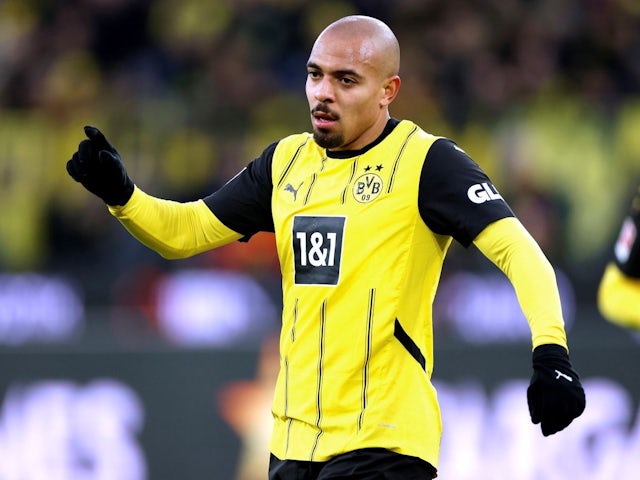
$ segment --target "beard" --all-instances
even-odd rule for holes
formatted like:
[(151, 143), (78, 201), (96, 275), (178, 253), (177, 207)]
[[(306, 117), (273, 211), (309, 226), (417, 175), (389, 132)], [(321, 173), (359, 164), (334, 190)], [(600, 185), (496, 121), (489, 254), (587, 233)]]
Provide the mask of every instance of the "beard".
[(314, 129), (313, 136), (316, 143), (321, 147), (329, 150), (335, 148), (339, 147), (344, 144), (344, 137), (341, 133), (332, 134), (326, 131), (319, 129)]
[[(330, 150), (342, 146), (345, 142), (343, 133), (331, 133), (331, 131), (327, 129), (318, 128), (314, 126), (313, 129), (313, 136), (316, 143), (321, 147)], [(311, 109), (311, 114), (312, 116), (318, 112), (324, 113), (326, 115), (330, 118), (337, 121), (341, 118), (337, 113), (332, 111), (330, 107), (325, 104), (321, 103)]]

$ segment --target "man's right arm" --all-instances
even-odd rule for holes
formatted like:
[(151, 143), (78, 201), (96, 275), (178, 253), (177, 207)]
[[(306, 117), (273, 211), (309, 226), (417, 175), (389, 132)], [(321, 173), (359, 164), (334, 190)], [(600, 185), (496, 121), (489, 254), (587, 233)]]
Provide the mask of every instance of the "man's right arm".
[(277, 143), (273, 143), (263, 151), (261, 155), (214, 193), (198, 201), (182, 203), (157, 198), (146, 194), (136, 187), (132, 196), (125, 206), (110, 206), (109, 210), (135, 238), (164, 257), (171, 259), (184, 258), (231, 243), (236, 240), (247, 241), (251, 236), (259, 231), (274, 231), (271, 210), (271, 194), (272, 190), (271, 169), (272, 158)]
[(109, 206), (109, 210), (136, 239), (165, 258), (170, 259), (186, 258), (194, 255), (230, 243), (244, 236), (227, 227), (218, 219), (202, 200), (183, 203), (161, 199), (148, 195), (136, 187), (129, 201), (123, 206)]
[(184, 203), (161, 199), (147, 194), (137, 187), (129, 177), (118, 153), (99, 130), (94, 127), (84, 127), (87, 138), (80, 143), (78, 150), (67, 163), (67, 170), (71, 177), (104, 201), (108, 206), (110, 211), (136, 239), (166, 258), (185, 258), (229, 243), (239, 239), (247, 239), (257, 231), (274, 231), (271, 213), (271, 162), (276, 143), (272, 144), (257, 158), (214, 194), (197, 201)]

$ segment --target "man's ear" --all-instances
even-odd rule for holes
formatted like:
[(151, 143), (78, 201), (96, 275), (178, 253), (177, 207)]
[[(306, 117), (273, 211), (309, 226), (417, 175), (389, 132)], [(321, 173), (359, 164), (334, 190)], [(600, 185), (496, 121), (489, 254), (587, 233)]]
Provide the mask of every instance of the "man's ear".
[(384, 92), (380, 102), (380, 107), (385, 107), (392, 103), (396, 96), (400, 88), (401, 82), (401, 78), (397, 75), (388, 78), (383, 86)]

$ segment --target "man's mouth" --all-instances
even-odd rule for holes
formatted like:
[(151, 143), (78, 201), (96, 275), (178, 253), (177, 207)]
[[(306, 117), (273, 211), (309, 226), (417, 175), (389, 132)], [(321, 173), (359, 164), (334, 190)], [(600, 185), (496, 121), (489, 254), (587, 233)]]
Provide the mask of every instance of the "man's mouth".
[(317, 107), (311, 110), (312, 121), (314, 125), (319, 128), (328, 128), (335, 124), (339, 117), (339, 116), (327, 108), (325, 107)]

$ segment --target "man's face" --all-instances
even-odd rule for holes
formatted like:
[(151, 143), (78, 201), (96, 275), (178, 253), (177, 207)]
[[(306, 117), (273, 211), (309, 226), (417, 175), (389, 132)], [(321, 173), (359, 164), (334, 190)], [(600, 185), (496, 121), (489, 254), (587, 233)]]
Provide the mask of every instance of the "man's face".
[(383, 100), (385, 96), (385, 81), (375, 63), (380, 63), (373, 43), (367, 40), (351, 39), (327, 35), (321, 37), (314, 46), (308, 61), (307, 68), (306, 94), (310, 107), (314, 138), (319, 145), (330, 150), (354, 150), (362, 148), (377, 138), (385, 124), (388, 116)]

